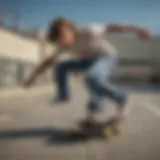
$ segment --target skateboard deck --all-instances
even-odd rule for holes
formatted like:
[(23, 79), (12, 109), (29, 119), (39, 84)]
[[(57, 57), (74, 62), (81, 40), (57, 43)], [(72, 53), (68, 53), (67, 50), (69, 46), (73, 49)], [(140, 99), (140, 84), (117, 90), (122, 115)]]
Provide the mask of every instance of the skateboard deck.
[(103, 122), (98, 122), (92, 125), (86, 125), (83, 121), (79, 124), (80, 126), (78, 130), (69, 130), (67, 133), (67, 135), (71, 138), (94, 138), (98, 137), (105, 138), (105, 139), (109, 138), (113, 136), (116, 136), (120, 134), (120, 121), (113, 119), (108, 120)]

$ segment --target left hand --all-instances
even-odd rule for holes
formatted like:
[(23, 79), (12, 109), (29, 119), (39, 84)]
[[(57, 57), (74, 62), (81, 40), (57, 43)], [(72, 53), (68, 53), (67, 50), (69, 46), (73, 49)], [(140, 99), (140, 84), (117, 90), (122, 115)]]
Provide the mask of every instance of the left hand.
[(27, 88), (31, 87), (35, 81), (36, 79), (36, 75), (34, 74), (30, 74), (25, 80), (23, 84), (24, 87)]
[(138, 37), (144, 40), (152, 40), (154, 37), (152, 33), (152, 32), (147, 29), (139, 29), (137, 35), (138, 33)]

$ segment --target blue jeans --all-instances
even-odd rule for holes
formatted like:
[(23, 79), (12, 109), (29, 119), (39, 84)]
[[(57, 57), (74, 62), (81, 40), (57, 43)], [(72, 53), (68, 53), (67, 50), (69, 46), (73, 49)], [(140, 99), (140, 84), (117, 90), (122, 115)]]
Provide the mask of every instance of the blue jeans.
[(108, 56), (104, 55), (106, 56), (101, 56), (97, 58), (89, 59), (80, 59), (63, 61), (56, 64), (55, 69), (55, 74), (57, 86), (57, 89), (59, 97), (69, 97), (68, 78), (68, 73), (71, 72), (84, 72), (85, 76), (85, 82), (90, 94), (90, 99), (88, 105), (89, 111), (93, 112), (97, 112), (101, 108), (100, 105), (101, 100), (103, 97), (107, 97), (117, 102), (118, 103), (122, 103), (125, 99), (125, 95), (124, 93), (107, 82), (107, 79), (110, 75), (117, 62), (117, 57), (115, 56)]

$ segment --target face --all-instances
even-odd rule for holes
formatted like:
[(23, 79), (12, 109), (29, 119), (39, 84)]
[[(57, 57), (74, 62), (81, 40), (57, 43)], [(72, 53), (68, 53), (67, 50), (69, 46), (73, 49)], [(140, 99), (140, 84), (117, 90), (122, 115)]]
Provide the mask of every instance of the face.
[(75, 41), (75, 33), (73, 29), (68, 25), (66, 24), (67, 25), (62, 25), (60, 29), (61, 30), (60, 39), (59, 37), (58, 42), (61, 46), (68, 47), (72, 47), (70, 46), (74, 45)]

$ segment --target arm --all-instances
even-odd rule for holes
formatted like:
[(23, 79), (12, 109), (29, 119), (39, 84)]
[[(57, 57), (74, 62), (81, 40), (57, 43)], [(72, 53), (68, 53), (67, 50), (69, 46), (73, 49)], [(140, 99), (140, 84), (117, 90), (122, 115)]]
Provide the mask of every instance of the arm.
[(50, 67), (51, 64), (55, 63), (56, 60), (58, 56), (58, 54), (53, 55), (55, 56), (50, 56), (45, 59), (31, 72), (27, 78), (24, 83), (24, 86), (28, 87), (29, 86), (34, 82), (38, 75), (39, 75), (43, 72), (49, 67)]
[(134, 26), (130, 25), (126, 26), (122, 25), (111, 24), (107, 26), (106, 29), (107, 32), (122, 32), (120, 33), (125, 32), (131, 32), (129, 33), (134, 32), (139, 32), (137, 31), (141, 28)]
[(113, 33), (134, 33), (138, 34), (139, 37), (145, 39), (152, 39), (153, 37), (152, 32), (145, 28), (136, 27), (138, 26), (128, 25), (121, 25), (111, 24), (106, 27), (106, 32)]
[(50, 65), (54, 63), (57, 57), (55, 56), (53, 57), (48, 57), (41, 62), (33, 71), (32, 74), (36, 76), (37, 76), (43, 72), (49, 67), (50, 67)]

